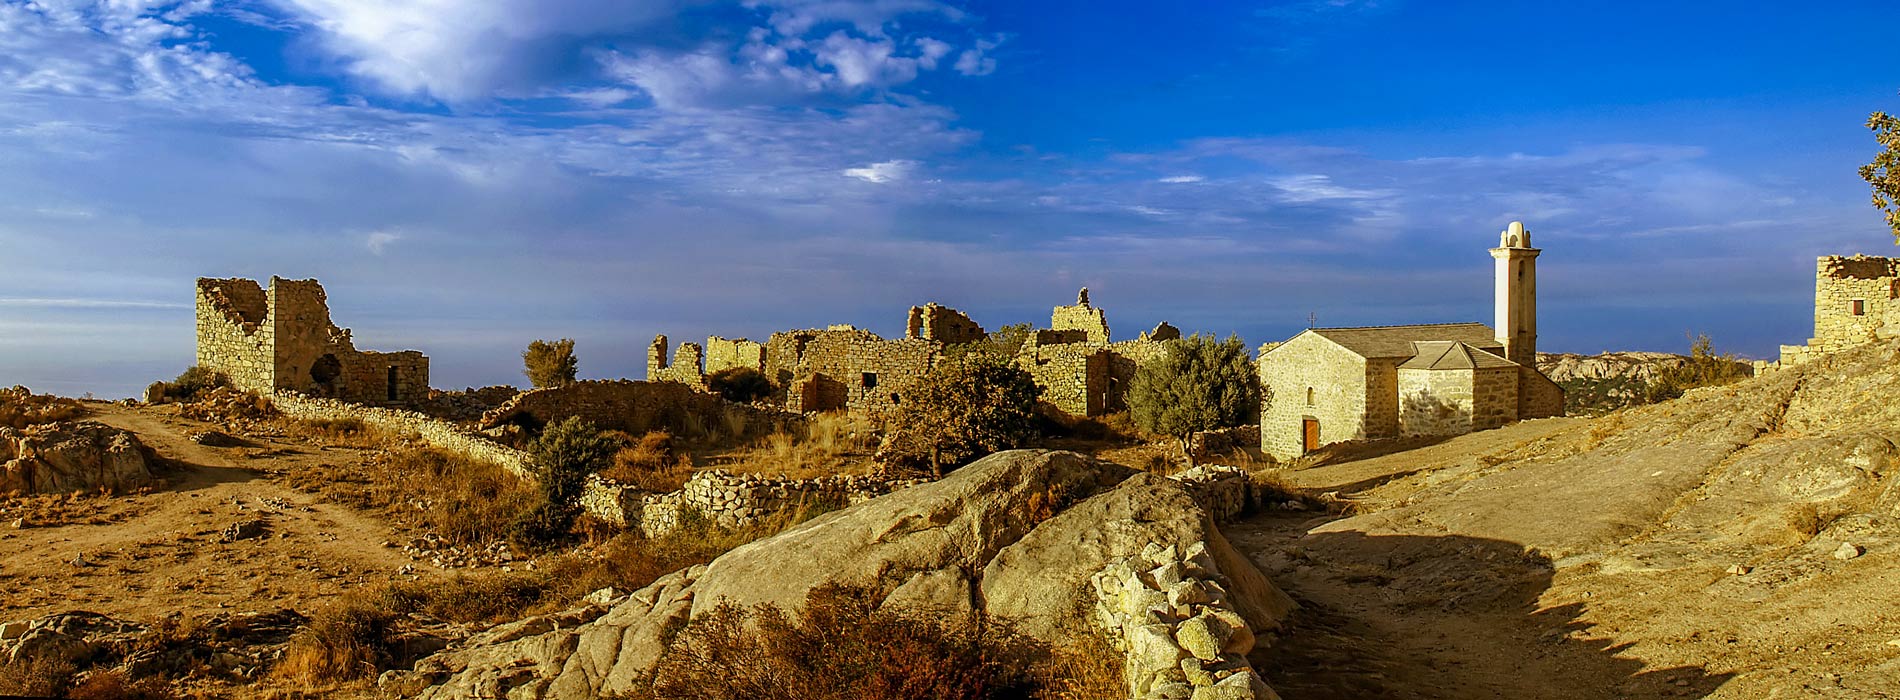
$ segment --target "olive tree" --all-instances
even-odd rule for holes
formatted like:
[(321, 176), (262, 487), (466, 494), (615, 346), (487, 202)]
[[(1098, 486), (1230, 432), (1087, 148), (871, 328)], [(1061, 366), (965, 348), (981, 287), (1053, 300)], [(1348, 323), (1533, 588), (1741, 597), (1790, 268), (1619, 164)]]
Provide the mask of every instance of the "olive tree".
[(1195, 335), (1173, 341), (1167, 353), (1140, 367), (1128, 388), (1127, 399), (1133, 421), (1144, 430), (1178, 438), (1189, 465), (1195, 464), (1190, 441), (1196, 432), (1242, 425), (1257, 417), (1262, 395), (1259, 377), (1246, 345), (1236, 336), (1217, 341), (1212, 335)]
[(532, 341), (523, 355), (526, 374), (534, 388), (554, 387), (574, 382), (577, 377), (577, 359), (574, 354), (574, 340), (562, 339), (552, 342), (538, 340)]
[(1866, 125), (1874, 134), (1882, 149), (1869, 164), (1862, 166), (1858, 174), (1871, 185), (1872, 191), (1872, 203), (1875, 208), (1883, 211), (1887, 222), (1896, 238), (1896, 244), (1900, 244), (1900, 117), (1891, 116), (1883, 112), (1875, 112), (1870, 116)]
[(889, 428), (877, 454), (881, 462), (928, 469), (940, 477), (948, 466), (960, 465), (993, 452), (1022, 447), (1038, 436), (1036, 406), (1039, 390), (1030, 374), (998, 353), (974, 352), (945, 360), (899, 396), (899, 404), (885, 422)]

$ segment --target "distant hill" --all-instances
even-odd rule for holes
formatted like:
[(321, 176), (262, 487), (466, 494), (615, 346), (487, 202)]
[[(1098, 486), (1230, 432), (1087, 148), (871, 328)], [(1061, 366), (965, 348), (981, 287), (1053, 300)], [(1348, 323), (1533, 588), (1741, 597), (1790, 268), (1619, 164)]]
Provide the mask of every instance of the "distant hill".
[[(1655, 382), (1659, 374), (1683, 368), (1692, 358), (1684, 355), (1654, 352), (1628, 351), (1586, 355), (1567, 353), (1539, 353), (1537, 359), (1538, 369), (1566, 390), (1566, 412), (1572, 415), (1595, 415), (1646, 402), (1651, 383)], [(1744, 375), (1752, 372), (1746, 363), (1736, 362), (1736, 371)]]

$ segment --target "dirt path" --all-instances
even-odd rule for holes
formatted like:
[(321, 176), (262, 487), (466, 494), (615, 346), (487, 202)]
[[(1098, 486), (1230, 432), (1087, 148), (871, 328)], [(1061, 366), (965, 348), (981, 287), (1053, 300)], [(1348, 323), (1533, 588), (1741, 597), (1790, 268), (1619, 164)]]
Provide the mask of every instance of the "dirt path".
[[(394, 536), (378, 521), (271, 482), (249, 464), (266, 463), (275, 471), (331, 460), (360, 458), (352, 452), (270, 440), (256, 448), (212, 448), (192, 442), (187, 435), (212, 426), (160, 413), (158, 409), (92, 403), (90, 419), (131, 431), (161, 456), (180, 465), (167, 488), (142, 495), (85, 499), (81, 504), (94, 510), (79, 522), (0, 531), (0, 619), (23, 619), (76, 608), (146, 622), (171, 613), (201, 614), (222, 611), (261, 611), (284, 607), (310, 612), (317, 601), (391, 576), (411, 560), (383, 544)], [(263, 523), (261, 535), (233, 540), (224, 536), (225, 529), (254, 520)], [(254, 462), (243, 455), (267, 451), (270, 457)]]

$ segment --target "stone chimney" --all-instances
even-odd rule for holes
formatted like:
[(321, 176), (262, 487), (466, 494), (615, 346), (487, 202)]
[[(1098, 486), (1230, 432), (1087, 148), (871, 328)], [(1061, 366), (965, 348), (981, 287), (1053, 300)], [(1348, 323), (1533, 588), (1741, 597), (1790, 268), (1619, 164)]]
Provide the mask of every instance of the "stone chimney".
[(1504, 357), (1525, 367), (1535, 367), (1537, 349), (1536, 278), (1535, 260), (1542, 250), (1531, 247), (1530, 235), (1521, 222), (1513, 221), (1501, 234), (1500, 247), (1491, 249), (1490, 253), (1496, 261), (1495, 282), (1495, 338), (1504, 345)]

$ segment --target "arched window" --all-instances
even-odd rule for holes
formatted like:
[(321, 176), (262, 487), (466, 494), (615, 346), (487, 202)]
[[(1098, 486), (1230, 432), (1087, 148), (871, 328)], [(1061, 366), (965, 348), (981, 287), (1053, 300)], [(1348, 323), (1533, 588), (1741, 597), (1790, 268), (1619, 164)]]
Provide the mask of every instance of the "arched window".
[(1306, 405), (1311, 406), (1315, 405), (1316, 401), (1316, 393), (1314, 387), (1308, 387), (1306, 391)]

